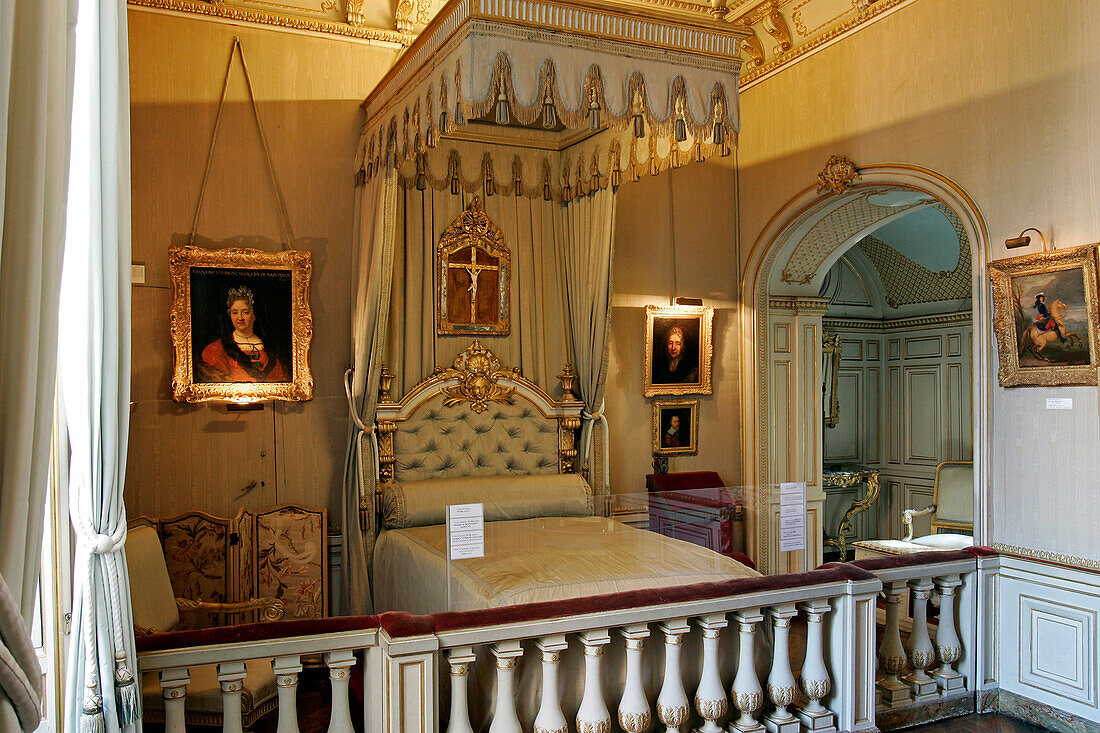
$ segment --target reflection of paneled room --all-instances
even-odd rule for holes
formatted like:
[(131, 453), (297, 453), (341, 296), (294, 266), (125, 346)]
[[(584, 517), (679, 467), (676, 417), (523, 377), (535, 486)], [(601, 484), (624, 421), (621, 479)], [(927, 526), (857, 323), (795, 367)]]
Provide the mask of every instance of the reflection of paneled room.
[(1100, 105), (1100, 6), (1086, 0), (222, 0), (4, 0), (0, 88), (0, 223), (0, 659), (0, 730), (510, 733), (533, 731), (869, 732), (922, 725), (997, 726), (990, 713), (1074, 733), (1100, 726), (1100, 566), (1098, 434), (1100, 163), (1093, 122)]
[[(830, 301), (822, 322), (825, 335), (840, 339), (839, 362), (826, 392), (835, 391), (835, 414), (824, 430), (824, 464), (854, 464), (877, 471), (881, 493), (866, 511), (853, 515), (849, 541), (903, 536), (902, 511), (932, 506), (936, 467), (942, 462), (972, 460), (971, 343), (971, 254), (965, 233), (950, 210), (921, 202), (919, 196), (898, 192), (879, 202), (902, 212), (868, 232), (839, 258), (829, 271), (821, 295)], [(825, 532), (834, 538), (846, 511), (869, 491), (865, 481), (854, 486), (826, 488)], [(930, 534), (929, 519), (921, 516), (914, 527), (917, 536)], [(831, 409), (827, 393), (825, 410)]]

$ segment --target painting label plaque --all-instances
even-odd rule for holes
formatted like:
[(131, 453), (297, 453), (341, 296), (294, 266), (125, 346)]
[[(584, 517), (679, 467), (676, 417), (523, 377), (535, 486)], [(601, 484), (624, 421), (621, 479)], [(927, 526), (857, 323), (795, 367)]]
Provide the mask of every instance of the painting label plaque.
[(1073, 398), (1046, 398), (1046, 409), (1051, 410), (1073, 410)]
[(448, 557), (453, 560), (479, 558), (484, 557), (485, 551), (484, 526), (484, 510), (482, 503), (447, 505), (447, 523)]
[(785, 482), (780, 484), (780, 551), (785, 552), (806, 550), (806, 482)]

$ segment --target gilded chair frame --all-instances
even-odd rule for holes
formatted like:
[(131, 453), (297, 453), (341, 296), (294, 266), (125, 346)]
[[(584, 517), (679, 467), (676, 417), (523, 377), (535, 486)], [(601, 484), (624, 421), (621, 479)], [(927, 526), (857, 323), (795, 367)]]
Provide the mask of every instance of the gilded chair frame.
[(961, 532), (973, 534), (975, 524), (965, 522), (939, 519), (938, 514), (940, 487), (940, 476), (943, 466), (974, 466), (974, 461), (970, 461), (944, 461), (938, 464), (936, 468), (933, 491), (933, 504), (921, 510), (908, 509), (903, 512), (903, 523), (907, 530), (905, 541), (911, 542), (914, 534), (913, 521), (914, 517), (932, 515), (931, 526), (931, 534), (939, 534), (943, 532)]

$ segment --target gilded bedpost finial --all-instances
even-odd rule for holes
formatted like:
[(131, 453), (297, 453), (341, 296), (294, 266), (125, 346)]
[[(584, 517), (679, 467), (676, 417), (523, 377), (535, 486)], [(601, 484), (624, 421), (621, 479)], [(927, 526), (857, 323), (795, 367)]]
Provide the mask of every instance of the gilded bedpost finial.
[(391, 399), (391, 393), (392, 383), (395, 376), (388, 368), (384, 361), (381, 366), (379, 389), (379, 402), (389, 402)]
[(563, 393), (563, 401), (570, 402), (579, 401), (574, 392), (578, 376), (575, 372), (571, 363), (567, 363), (563, 369), (562, 373), (557, 376), (562, 385)]
[(818, 175), (818, 184), (817, 189), (818, 193), (828, 190), (835, 194), (839, 194), (848, 188), (852, 186), (853, 182), (862, 178), (854, 164), (844, 156), (831, 155), (825, 166)]

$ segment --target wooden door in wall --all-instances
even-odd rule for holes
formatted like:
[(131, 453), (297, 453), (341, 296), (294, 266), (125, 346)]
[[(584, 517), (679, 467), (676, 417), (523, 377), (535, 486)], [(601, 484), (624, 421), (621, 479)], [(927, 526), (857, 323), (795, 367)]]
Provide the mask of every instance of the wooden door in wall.
[[(230, 412), (224, 404), (186, 405), (159, 401), (137, 402), (132, 408), (125, 497), (129, 516), (167, 516), (189, 511), (201, 511), (217, 516), (233, 516), (241, 508), (256, 509), (276, 504), (275, 415), (270, 403), (261, 410)], [(171, 419), (165, 419), (164, 411), (171, 412)]]

